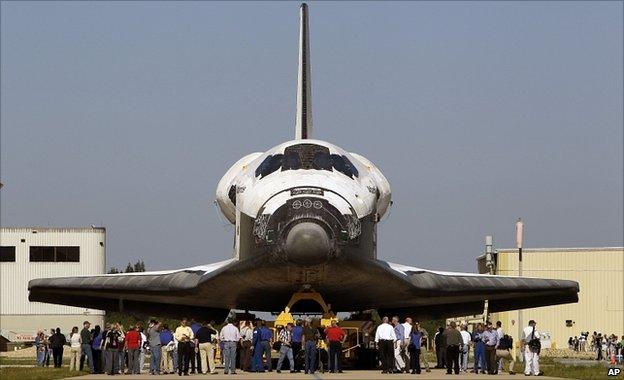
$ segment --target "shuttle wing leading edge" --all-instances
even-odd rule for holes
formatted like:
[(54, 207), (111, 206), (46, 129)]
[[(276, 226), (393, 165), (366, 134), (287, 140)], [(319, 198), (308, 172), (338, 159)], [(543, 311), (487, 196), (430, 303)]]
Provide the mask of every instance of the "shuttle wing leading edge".
[(578, 300), (578, 285), (575, 281), (481, 275), (465, 273), (438, 272), (381, 261), (343, 258), (319, 267), (304, 269), (287, 264), (277, 265), (265, 259), (229, 260), (209, 265), (172, 271), (106, 275), (89, 277), (73, 277), (38, 279), (29, 282), (30, 300), (110, 310), (122, 310), (156, 315), (189, 316), (201, 318), (224, 318), (232, 308), (262, 311), (276, 311), (282, 309), (292, 294), (307, 284), (319, 291), (335, 311), (351, 311), (376, 309), (383, 313), (422, 318), (437, 318), (477, 314), (483, 311), (483, 301), (489, 299), (489, 311), (501, 311), (574, 302)]

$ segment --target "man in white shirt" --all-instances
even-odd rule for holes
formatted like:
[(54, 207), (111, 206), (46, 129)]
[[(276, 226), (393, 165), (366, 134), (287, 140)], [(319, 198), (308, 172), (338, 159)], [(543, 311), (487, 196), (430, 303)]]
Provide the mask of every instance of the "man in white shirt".
[(540, 334), (536, 329), (536, 323), (534, 320), (530, 320), (528, 326), (523, 329), (521, 341), (522, 343), (525, 356), (525, 370), (524, 372), (526, 376), (530, 376), (532, 374), (536, 376), (540, 375), (539, 364), (539, 350), (538, 343), (540, 338)]
[(241, 339), (241, 336), (238, 328), (233, 325), (232, 321), (229, 318), (227, 325), (222, 328), (220, 334), (220, 339), (223, 343), (223, 347), (224, 351), (223, 355), (224, 359), (224, 374), (236, 374), (235, 368), (236, 362), (236, 350), (238, 343)]
[(381, 359), (382, 369), (382, 373), (392, 373), (395, 367), (394, 356), (394, 347), (396, 343), (396, 334), (393, 326), (388, 323), (388, 317), (383, 317), (382, 324), (378, 326), (375, 335), (375, 341), (378, 346)]
[(412, 320), (410, 317), (406, 317), (403, 325), (404, 330), (403, 353), (405, 357), (405, 368), (406, 374), (410, 369), (410, 355), (409, 348), (410, 340), (410, 336), (412, 329)]
[[(502, 327), (502, 323), (501, 321), (497, 321), (496, 324), (496, 330), (498, 337), (499, 341), (503, 338), (504, 334), (504, 331)], [(502, 372), (503, 368), (503, 361), (499, 359), (498, 362), (498, 371), (501, 372)]]
[(467, 330), (467, 325), (464, 323), (462, 323), (460, 332), (462, 337), (463, 344), (460, 350), (460, 355), (459, 359), (461, 372), (467, 372), (467, 365), (469, 350), (469, 343), (471, 342), (472, 338), (471, 334)]

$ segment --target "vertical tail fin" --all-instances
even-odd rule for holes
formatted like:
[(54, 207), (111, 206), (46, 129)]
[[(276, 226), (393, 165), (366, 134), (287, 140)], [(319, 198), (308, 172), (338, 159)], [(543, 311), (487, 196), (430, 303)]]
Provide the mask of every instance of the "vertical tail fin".
[(296, 139), (307, 139), (312, 138), (312, 120), (311, 97), (310, 57), (309, 40), (308, 15), (308, 9), (307, 4), (303, 3), (300, 8), (300, 25), (299, 48), (299, 62), (298, 73), (297, 96), (296, 123)]

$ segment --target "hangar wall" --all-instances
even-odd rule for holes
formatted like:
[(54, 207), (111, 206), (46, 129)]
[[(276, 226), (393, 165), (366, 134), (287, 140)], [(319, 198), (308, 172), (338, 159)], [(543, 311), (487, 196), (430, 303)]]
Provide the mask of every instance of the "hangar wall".
[(1, 227), (0, 232), (0, 245), (2, 250), (0, 256), (0, 329), (5, 337), (14, 334), (25, 336), (35, 333), (38, 328), (48, 330), (52, 327), (59, 327), (66, 332), (73, 326), (80, 326), (84, 320), (89, 320), (94, 324), (103, 324), (104, 311), (28, 301), (28, 281), (35, 278), (105, 274), (105, 262), (106, 230), (100, 227), (75, 228), (9, 227)]
[[(523, 277), (566, 279), (580, 282), (579, 303), (527, 309), (522, 312), (523, 326), (531, 319), (536, 320), (539, 331), (550, 333), (552, 341), (559, 348), (565, 348), (569, 337), (576, 336), (582, 331), (597, 331), (607, 334), (624, 335), (624, 247), (608, 247), (604, 248), (543, 248), (523, 250)], [(495, 275), (518, 276), (518, 249), (500, 249), (495, 258)], [(518, 335), (518, 310), (491, 314), (490, 320), (495, 321), (500, 320), (506, 332), (511, 332), (515, 339)], [(480, 271), (485, 273), (484, 256), (478, 258)]]

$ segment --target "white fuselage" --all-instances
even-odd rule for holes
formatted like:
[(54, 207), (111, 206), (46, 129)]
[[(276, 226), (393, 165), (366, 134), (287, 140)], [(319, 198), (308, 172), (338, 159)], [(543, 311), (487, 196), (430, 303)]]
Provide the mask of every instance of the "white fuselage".
[[(248, 218), (255, 221), (274, 218), (277, 213), (281, 219), (276, 224), (276, 237), (268, 240), (278, 245), (281, 236), (285, 240), (290, 227), (303, 222), (316, 222), (327, 230), (332, 246), (343, 228), (351, 240), (357, 237), (359, 220), (369, 217), (376, 222), (384, 215), (390, 203), (391, 194), (389, 183), (377, 167), (364, 157), (349, 153), (334, 145), (320, 140), (305, 139), (286, 142), (263, 153), (254, 153), (244, 157), (231, 167), (218, 184), (217, 191), (217, 201), (223, 214), (232, 223), (237, 225), (237, 239), (252, 239), (244, 234), (253, 234), (241, 224), (241, 218)], [(301, 236), (291, 237), (293, 243), (307, 239), (316, 239), (316, 235), (311, 235), (301, 232)], [(348, 221), (336, 224), (332, 227), (334, 221), (346, 217)], [(256, 230), (262, 230), (262, 223), (256, 223)], [(289, 211), (281, 210), (288, 204)], [(311, 250), (321, 248), (305, 246)], [(238, 256), (250, 256), (244, 253)], [(260, 233), (256, 238), (263, 238)]]

